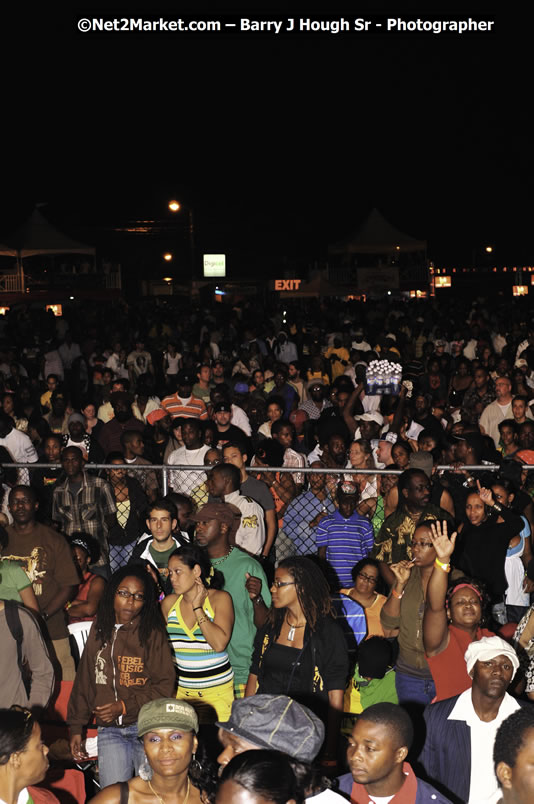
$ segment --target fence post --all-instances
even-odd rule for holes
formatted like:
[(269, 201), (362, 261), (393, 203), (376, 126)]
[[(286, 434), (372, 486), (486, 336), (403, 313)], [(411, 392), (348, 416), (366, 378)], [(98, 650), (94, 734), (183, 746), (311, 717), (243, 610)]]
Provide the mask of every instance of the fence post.
[(163, 467), (162, 470), (162, 496), (164, 497), (167, 495), (168, 491), (168, 472), (167, 467)]

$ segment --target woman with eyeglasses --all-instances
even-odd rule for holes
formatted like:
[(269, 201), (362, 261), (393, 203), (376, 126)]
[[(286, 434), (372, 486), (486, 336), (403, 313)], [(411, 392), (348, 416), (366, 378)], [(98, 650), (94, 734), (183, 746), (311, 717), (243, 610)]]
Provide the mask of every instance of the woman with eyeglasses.
[(30, 710), (15, 706), (9, 709), (0, 709), (0, 801), (4, 804), (52, 804), (59, 801), (50, 791), (34, 786), (43, 780), (49, 767), (48, 754), (49, 749), (42, 741), (40, 726), (34, 719)]
[(436, 554), (431, 536), (430, 519), (418, 524), (413, 534), (409, 548), (410, 559), (403, 560), (390, 566), (394, 579), (389, 596), (381, 611), (381, 623), (386, 637), (398, 637), (399, 653), (396, 665), (396, 689), (400, 704), (415, 704), (424, 706), (431, 703), (436, 693), (434, 681), (425, 654), (423, 642), (423, 620), (428, 584), (433, 571)]
[(290, 557), (281, 561), (275, 571), (274, 581), (271, 588), (272, 604), (265, 625), (257, 632), (251, 666), (245, 697), (257, 694), (281, 694), (288, 695), (311, 709), (322, 719), (326, 727), (325, 747), (323, 758), (329, 765), (336, 766), (337, 744), (343, 707), (343, 698), (349, 671), (347, 648), (343, 632), (333, 618), (329, 587), (318, 566), (307, 557)]
[(367, 638), (371, 636), (383, 636), (384, 632), (380, 620), (380, 612), (387, 599), (384, 595), (377, 592), (377, 586), (380, 582), (380, 563), (374, 559), (364, 558), (356, 563), (351, 572), (353, 583), (352, 587), (339, 590), (341, 593), (350, 597), (363, 607), (367, 626)]
[(175, 672), (164, 623), (158, 603), (155, 585), (151, 577), (143, 567), (132, 565), (122, 568), (114, 573), (104, 592), (80, 662), (69, 703), (67, 717), (71, 733), (70, 747), (75, 762), (85, 761), (88, 757), (82, 742), (82, 730), (95, 717), (98, 728), (98, 761), (101, 787), (130, 779), (138, 770), (143, 760), (143, 751), (137, 735), (137, 718), (142, 705), (157, 698), (173, 696), (176, 685)]

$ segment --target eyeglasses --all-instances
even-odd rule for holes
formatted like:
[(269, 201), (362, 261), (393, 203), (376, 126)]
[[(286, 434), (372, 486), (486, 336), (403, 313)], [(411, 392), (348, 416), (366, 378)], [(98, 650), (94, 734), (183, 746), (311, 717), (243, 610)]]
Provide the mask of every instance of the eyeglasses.
[(358, 577), (369, 583), (377, 583), (378, 579), (378, 577), (373, 576), (369, 576), (363, 573), (358, 573)]
[(145, 599), (145, 595), (141, 593), (132, 593), (125, 589), (118, 589), (116, 594), (124, 599), (132, 598), (138, 602), (143, 602)]
[(285, 586), (294, 585), (295, 585), (295, 582), (286, 582), (274, 580), (272, 585), (276, 588), (280, 588)]

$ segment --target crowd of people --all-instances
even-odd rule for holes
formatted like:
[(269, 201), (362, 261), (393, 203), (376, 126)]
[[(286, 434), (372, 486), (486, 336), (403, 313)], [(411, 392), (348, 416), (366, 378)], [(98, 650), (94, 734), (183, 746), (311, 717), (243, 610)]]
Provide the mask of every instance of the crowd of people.
[[(534, 749), (534, 628), (532, 543), (534, 478), (534, 324), (527, 311), (474, 303), (445, 312), (434, 306), (380, 302), (354, 305), (275, 306), (262, 317), (249, 303), (176, 311), (163, 305), (118, 306), (110, 317), (89, 305), (75, 317), (57, 318), (28, 308), (10, 312), (0, 346), (0, 459), (3, 495), (0, 518), (0, 615), (1, 655), (0, 800), (10, 803), (51, 800), (41, 783), (48, 763), (38, 718), (62, 686), (68, 689), (69, 758), (76, 768), (97, 756), (98, 802), (291, 802), (349, 800), (353, 802), (532, 802), (528, 758)], [(97, 747), (86, 740), (87, 729), (97, 727)]]

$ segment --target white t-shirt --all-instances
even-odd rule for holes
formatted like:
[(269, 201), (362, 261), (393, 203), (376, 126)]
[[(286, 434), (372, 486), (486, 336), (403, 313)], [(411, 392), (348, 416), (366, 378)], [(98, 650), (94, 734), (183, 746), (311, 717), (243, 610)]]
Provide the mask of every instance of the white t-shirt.
[(447, 720), (460, 720), (465, 722), (470, 728), (471, 760), (470, 790), (468, 804), (496, 804), (500, 799), (500, 792), (494, 771), (493, 758), (493, 748), (497, 731), (499, 727), (506, 718), (520, 707), (517, 701), (505, 692), (497, 717), (489, 722), (481, 721), (475, 711), (472, 703), (471, 688), (460, 695)]
[[(191, 496), (192, 492), (205, 482), (207, 478), (205, 472), (199, 471), (175, 470), (169, 473), (169, 484), (174, 491)], [(210, 446), (203, 445), (196, 449), (188, 449), (184, 446), (173, 451), (169, 456), (167, 463), (171, 465), (200, 466), (204, 465), (204, 457)]]
[(264, 512), (260, 505), (250, 498), (242, 495), (239, 491), (236, 491), (224, 496), (224, 501), (237, 506), (240, 510), (242, 515), (240, 525), (235, 538), (236, 544), (255, 556), (261, 553), (265, 540), (265, 535)]
[[(0, 438), (0, 446), (4, 446), (8, 451), (12, 457), (14, 463), (33, 463), (38, 461), (38, 455), (29, 436), (14, 428), (5, 438)], [(19, 469), (18, 481), (20, 484), (29, 485), (29, 472), (25, 469)]]

